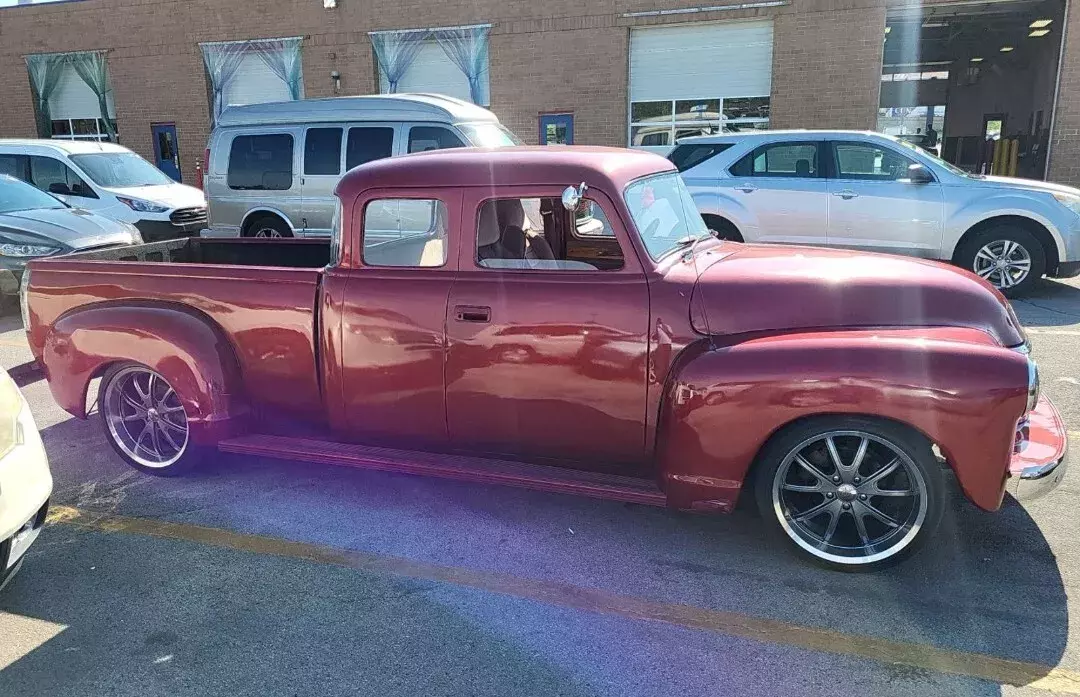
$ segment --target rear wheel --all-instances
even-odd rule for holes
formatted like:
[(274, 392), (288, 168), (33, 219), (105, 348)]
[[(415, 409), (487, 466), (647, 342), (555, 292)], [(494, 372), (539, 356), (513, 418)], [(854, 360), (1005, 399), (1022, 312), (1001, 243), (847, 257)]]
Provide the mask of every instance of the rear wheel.
[(248, 226), (244, 236), (258, 238), (280, 238), (293, 237), (292, 231), (286, 223), (279, 217), (272, 215), (266, 215), (255, 219)]
[(958, 264), (987, 280), (1008, 297), (1018, 297), (1030, 291), (1046, 271), (1046, 253), (1041, 243), (1030, 231), (1010, 225), (1001, 225), (982, 231), (965, 242), (957, 257)]
[(761, 514), (774, 533), (786, 539), (797, 553), (829, 568), (847, 571), (869, 571), (893, 565), (910, 555), (935, 531), (944, 510), (944, 479), (929, 442), (920, 435), (895, 424), (857, 417), (830, 417), (808, 421), (781, 432), (763, 450), (756, 480), (756, 497)]
[(139, 364), (129, 363), (114, 368), (103, 378), (99, 393), (99, 411), (103, 420), (105, 435), (116, 452), (132, 466), (144, 472), (161, 476), (171, 476), (187, 470), (197, 462), (199, 453), (191, 441), (188, 415), (177, 393), (164, 377), (150, 368)]

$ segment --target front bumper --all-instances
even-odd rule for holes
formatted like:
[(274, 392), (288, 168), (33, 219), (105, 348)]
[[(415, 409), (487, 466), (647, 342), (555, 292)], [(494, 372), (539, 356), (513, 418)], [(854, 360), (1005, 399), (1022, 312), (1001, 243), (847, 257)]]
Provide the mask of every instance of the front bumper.
[(1064, 478), (1067, 469), (1068, 449), (1066, 428), (1056, 408), (1050, 400), (1043, 396), (1029, 415), (1026, 423), (1020, 430), (1017, 448), (1012, 457), (1009, 468), (1009, 477), (1006, 483), (1007, 491), (1019, 500), (1028, 501), (1044, 496), (1054, 490)]
[(191, 236), (198, 236), (201, 229), (205, 228), (205, 223), (198, 223), (187, 225), (178, 225), (166, 220), (143, 220), (136, 221), (134, 225), (138, 228), (145, 242), (153, 242)]
[(21, 567), (26, 552), (38, 536), (45, 523), (50, 503), (46, 501), (15, 533), (6, 539), (0, 540), (0, 591)]
[(1056, 278), (1071, 278), (1080, 275), (1080, 261), (1074, 261), (1072, 262), (1061, 262), (1059, 263), (1055, 272), (1052, 276)]

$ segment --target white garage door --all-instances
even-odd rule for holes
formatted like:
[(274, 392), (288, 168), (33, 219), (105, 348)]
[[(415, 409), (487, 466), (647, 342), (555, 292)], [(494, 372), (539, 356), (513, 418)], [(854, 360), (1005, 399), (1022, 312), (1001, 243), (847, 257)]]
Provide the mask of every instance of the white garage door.
[[(450, 60), (441, 46), (434, 40), (429, 40), (424, 43), (416, 58), (398, 84), (398, 92), (417, 92), (442, 94), (472, 102), (468, 79), (460, 68)], [(483, 94), (487, 95), (488, 72), (481, 77)], [(381, 79), (381, 92), (387, 92), (388, 85), (384, 76)]]
[(257, 54), (249, 53), (243, 59), (232, 82), (228, 86), (224, 98), (224, 105), (229, 106), (271, 102), (290, 101), (291, 97), (288, 85), (270, 69), (268, 65)]
[(772, 65), (773, 27), (771, 19), (741, 22), (689, 24), (635, 29), (631, 32), (630, 81), (631, 120), (629, 145), (667, 152), (677, 137), (717, 131), (721, 126), (738, 129), (767, 126)]
[[(74, 68), (67, 66), (63, 71), (55, 89), (49, 99), (49, 110), (52, 121), (54, 137), (66, 139), (99, 139), (104, 137), (105, 127), (99, 120), (101, 113), (98, 98), (91, 88), (80, 78)], [(115, 121), (115, 110), (112, 93), (108, 92), (107, 99), (109, 116)]]

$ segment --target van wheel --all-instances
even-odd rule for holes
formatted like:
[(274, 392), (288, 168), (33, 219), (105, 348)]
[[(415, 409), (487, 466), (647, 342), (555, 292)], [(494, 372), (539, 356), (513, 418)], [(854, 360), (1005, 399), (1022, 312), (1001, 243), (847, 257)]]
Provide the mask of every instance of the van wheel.
[(957, 261), (960, 266), (975, 273), (989, 282), (1009, 298), (1018, 297), (1030, 291), (1043, 275), (1046, 268), (1045, 250), (1039, 240), (1030, 232), (1022, 228), (1010, 225), (999, 225), (986, 230), (965, 241), (957, 256)]
[(929, 442), (919, 434), (897, 424), (859, 417), (825, 417), (809, 420), (780, 432), (763, 449), (758, 464), (755, 494), (761, 515), (774, 534), (786, 540), (796, 553), (828, 568), (845, 571), (870, 571), (893, 565), (912, 554), (936, 529), (944, 512), (945, 481)]
[(282, 238), (293, 237), (293, 233), (289, 227), (281, 218), (271, 215), (266, 215), (255, 219), (248, 226), (245, 235), (246, 237), (261, 238)]
[(172, 476), (188, 470), (197, 463), (202, 453), (191, 441), (188, 417), (179, 396), (164, 377), (147, 366), (135, 363), (126, 363), (114, 367), (104, 376), (99, 391), (98, 406), (103, 422), (106, 437), (113, 448), (128, 464), (143, 472), (159, 476)]

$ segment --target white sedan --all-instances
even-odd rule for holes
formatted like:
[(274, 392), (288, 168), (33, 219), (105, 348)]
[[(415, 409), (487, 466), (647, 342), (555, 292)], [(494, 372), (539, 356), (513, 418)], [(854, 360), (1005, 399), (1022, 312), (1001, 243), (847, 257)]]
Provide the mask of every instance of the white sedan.
[(11, 579), (20, 567), (27, 550), (37, 537), (44, 524), (53, 484), (46, 454), (29, 406), (16, 385), (4, 370), (0, 370), (0, 590)]

